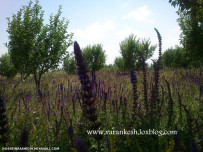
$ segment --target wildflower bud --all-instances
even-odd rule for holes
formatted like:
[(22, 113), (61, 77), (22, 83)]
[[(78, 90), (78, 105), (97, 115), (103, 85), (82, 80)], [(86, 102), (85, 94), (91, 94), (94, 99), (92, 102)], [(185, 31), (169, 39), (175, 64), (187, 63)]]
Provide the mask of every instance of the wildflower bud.
[(21, 136), (20, 143), (21, 147), (28, 147), (28, 141), (29, 133), (27, 129), (27, 128), (26, 126), (23, 130), (22, 134), (21, 132)]
[(86, 146), (85, 146), (83, 142), (80, 138), (76, 137), (76, 148), (78, 152), (87, 152)]

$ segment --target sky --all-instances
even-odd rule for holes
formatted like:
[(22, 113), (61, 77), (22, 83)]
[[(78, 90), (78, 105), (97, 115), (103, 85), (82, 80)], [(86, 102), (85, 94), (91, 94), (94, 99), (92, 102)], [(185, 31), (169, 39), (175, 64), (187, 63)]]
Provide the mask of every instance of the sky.
[[(116, 57), (121, 57), (119, 43), (132, 34), (133, 34), (140, 38), (150, 39), (152, 45), (158, 44), (157, 36), (154, 28), (158, 29), (162, 37), (162, 46), (163, 51), (172, 46), (179, 45), (179, 36), (181, 31), (177, 22), (178, 16), (176, 13), (177, 9), (171, 6), (168, 0), (39, 0), (39, 3), (44, 11), (44, 17), (45, 23), (48, 23), (49, 17), (52, 14), (56, 14), (60, 5), (62, 5), (62, 16), (69, 20), (67, 32), (73, 32), (74, 35), (72, 40), (78, 42), (81, 48), (88, 46), (86, 45), (102, 44), (107, 56), (107, 64), (113, 64)], [(8, 33), (6, 32), (8, 25), (7, 17), (12, 17), (12, 15), (17, 13), (23, 5), (27, 5), (30, 0), (0, 0), (0, 56), (8, 51), (4, 44), (9, 41), (8, 38)], [(158, 46), (152, 58), (153, 59), (158, 59)], [(70, 46), (66, 51), (73, 52), (73, 46)], [(152, 63), (149, 59), (147, 63)]]

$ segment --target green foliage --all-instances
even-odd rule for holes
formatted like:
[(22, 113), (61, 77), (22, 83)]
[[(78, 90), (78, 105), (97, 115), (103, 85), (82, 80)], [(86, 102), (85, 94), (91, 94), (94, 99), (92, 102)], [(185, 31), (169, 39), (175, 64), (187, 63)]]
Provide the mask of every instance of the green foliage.
[[(152, 114), (146, 114), (143, 98), (143, 82), (142, 74), (137, 71), (137, 88), (139, 95), (137, 113), (134, 120), (132, 116), (133, 104), (132, 86), (129, 76), (117, 75), (117, 72), (96, 72), (100, 85), (95, 96), (97, 100), (97, 109), (98, 119), (101, 123), (101, 128), (98, 130), (111, 131), (115, 131), (115, 135), (111, 134), (105, 135), (101, 142), (101, 152), (113, 151), (124, 152), (144, 152), (151, 151), (149, 152), (174, 151), (191, 151), (191, 140), (195, 139), (195, 144), (198, 151), (202, 151), (200, 143), (201, 139), (202, 117), (201, 110), (202, 96), (199, 97), (200, 92), (199, 87), (202, 83), (197, 80), (201, 80), (200, 69), (192, 69), (187, 70), (181, 69), (173, 70), (160, 70), (160, 102), (161, 106), (156, 108), (160, 108), (160, 113), (153, 113), (160, 118), (160, 125), (153, 128), (149, 127), (148, 123), (151, 118)], [(9, 141), (6, 146), (11, 145), (17, 147), (19, 146), (21, 132), (26, 125), (29, 131), (29, 147), (59, 147), (61, 151), (70, 151), (75, 148), (75, 137), (79, 136), (87, 147), (89, 147), (88, 151), (96, 151), (96, 143), (92, 135), (87, 134), (85, 125), (90, 122), (80, 123), (84, 116), (82, 113), (81, 100), (81, 91), (78, 76), (74, 75), (68, 76), (60, 71), (46, 73), (42, 79), (42, 85), (44, 94), (43, 98), (38, 98), (34, 91), (35, 87), (33, 82), (30, 77), (13, 90), (13, 86), (16, 81), (6, 80), (1, 82), (0, 89), (5, 94), (6, 112), (8, 120), (9, 134)], [(165, 131), (174, 130), (178, 131), (178, 136), (174, 135), (167, 135), (159, 136), (151, 134), (145, 135), (141, 134), (139, 135), (119, 135), (116, 133), (124, 130), (129, 131), (136, 131), (143, 130), (150, 131), (148, 130)], [(173, 101), (173, 109), (171, 125), (169, 128), (167, 124), (169, 118), (168, 114), (170, 97), (165, 80), (166, 79), (170, 84), (171, 94)], [(72, 123), (74, 133), (73, 138), (73, 146), (69, 135), (68, 137), (68, 129), (71, 123)], [(153, 81), (153, 71), (147, 71), (147, 80), (151, 85)], [(104, 112), (105, 96), (101, 93), (104, 89), (107, 94), (106, 108)], [(158, 124), (159, 120), (154, 119), (154, 123)], [(153, 91), (148, 87), (149, 95)], [(189, 131), (189, 125), (192, 129), (192, 132)], [(58, 134), (56, 137), (56, 129), (58, 129)], [(29, 103), (25, 107), (24, 102)], [(56, 112), (56, 117), (53, 113)], [(187, 114), (185, 111), (187, 107)], [(47, 84), (46, 88), (44, 84)]]
[(192, 65), (197, 67), (201, 67), (203, 64), (203, 54), (202, 50), (203, 46), (203, 17), (202, 19), (203, 10), (202, 5), (203, 7), (203, 1), (201, 0), (186, 0), (188, 1), (182, 0), (169, 0), (169, 1), (174, 7), (178, 5), (179, 9), (177, 12), (177, 13), (179, 16), (178, 22), (180, 27), (182, 31), (180, 36), (181, 38), (181, 42), (183, 46), (187, 53), (188, 61)]
[(9, 78), (16, 77), (14, 76), (18, 73), (17, 72), (12, 64), (10, 60), (10, 57), (8, 53), (5, 54), (0, 57), (0, 75), (4, 76), (8, 78)]
[(186, 61), (188, 60), (186, 56), (186, 51), (182, 48), (178, 46), (174, 47), (176, 48), (170, 48), (165, 51), (162, 56), (162, 65), (163, 67), (172, 68), (185, 68), (189, 66), (188, 62)]
[(121, 57), (117, 57), (114, 62), (114, 64), (120, 69), (118, 70), (124, 71), (125, 70), (124, 65), (124, 59)]
[(58, 11), (58, 12), (55, 16), (51, 15), (49, 20), (49, 24), (43, 25), (43, 18), (44, 12), (38, 1), (34, 5), (31, 0), (27, 6), (23, 6), (17, 13), (13, 15), (11, 19), (8, 17), (8, 27), (7, 31), (9, 35), (8, 49), (11, 56), (11, 60), (18, 72), (22, 74), (28, 75), (33, 74), (38, 89), (40, 85), (41, 76), (50, 69), (55, 69), (58, 65), (64, 54), (66, 54), (66, 50), (72, 43), (71, 39), (72, 37), (72, 33), (70, 34), (67, 33), (68, 21), (64, 18), (60, 20), (61, 12), (61, 6)]
[(196, 9), (201, 8), (202, 4), (201, 6), (202, 2), (202, 0), (169, 0), (169, 3), (171, 3), (171, 5), (175, 7), (176, 6), (178, 6), (179, 7), (181, 11), (189, 12), (190, 10), (194, 8)]
[(83, 49), (82, 53), (87, 67), (90, 71), (94, 72), (99, 70), (105, 66), (106, 58), (105, 51), (103, 49), (101, 44), (95, 44), (97, 45), (93, 45), (91, 46), (89, 45)]
[(149, 39), (136, 39), (138, 38), (134, 35), (132, 33), (129, 37), (122, 41), (121, 41), (120, 45), (121, 55), (123, 57), (115, 59), (115, 64), (123, 70), (123, 69), (128, 70), (132, 68), (132, 69), (136, 69), (140, 68), (141, 65), (140, 60), (140, 54), (142, 54), (145, 59), (146, 60), (150, 58), (155, 50), (156, 46), (154, 45), (150, 45), (150, 43), (151, 43)]
[(109, 71), (113, 72), (118, 71), (118, 67), (116, 65), (110, 64), (109, 65), (105, 65), (101, 70), (98, 70), (102, 72), (108, 72), (106, 71), (111, 72)]
[(65, 71), (69, 74), (75, 74), (76, 72), (76, 64), (75, 59), (73, 55), (74, 54), (68, 54), (64, 60), (63, 67)]

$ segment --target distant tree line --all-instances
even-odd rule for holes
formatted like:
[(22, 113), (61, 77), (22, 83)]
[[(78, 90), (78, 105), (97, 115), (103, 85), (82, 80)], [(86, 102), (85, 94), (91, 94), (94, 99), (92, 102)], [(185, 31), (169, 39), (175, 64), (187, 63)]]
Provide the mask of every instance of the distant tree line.
[[(68, 33), (67, 30), (69, 21), (61, 17), (62, 12), (60, 6), (57, 15), (51, 15), (48, 24), (44, 24), (44, 12), (39, 4), (38, 0), (36, 0), (35, 5), (31, 0), (27, 6), (23, 6), (19, 11), (10, 18), (8, 18), (8, 26), (7, 31), (9, 35), (9, 40), (6, 45), (8, 48), (8, 53), (1, 56), (0, 59), (0, 75), (10, 78), (14, 77), (18, 72), (23, 78), (28, 76), (33, 75), (37, 89), (40, 89), (40, 84), (42, 75), (51, 69), (56, 69), (63, 60), (63, 68), (68, 74), (72, 74), (76, 73), (75, 59), (72, 53), (67, 53), (67, 48), (72, 45), (72, 39), (73, 33)], [(182, 47), (178, 46), (165, 50), (162, 57), (162, 67), (167, 68), (176, 68), (199, 67), (203, 66), (203, 20), (202, 13), (203, 15), (202, 0), (192, 1), (194, 0), (168, 0), (172, 5), (179, 8), (178, 13), (179, 17), (178, 22), (182, 31), (180, 36)], [(108, 66), (109, 68), (113, 68), (117, 67), (118, 69), (123, 71), (131, 69), (137, 70), (142, 66), (141, 57), (145, 60), (151, 58), (157, 46), (151, 44), (150, 39), (140, 39), (135, 35), (131, 34), (122, 41), (120, 43), (120, 52), (121, 56), (115, 59), (114, 65)], [(83, 56), (87, 66), (91, 73), (93, 74), (102, 68), (106, 67), (106, 54), (101, 44), (95, 44), (93, 45), (89, 45), (82, 49)]]

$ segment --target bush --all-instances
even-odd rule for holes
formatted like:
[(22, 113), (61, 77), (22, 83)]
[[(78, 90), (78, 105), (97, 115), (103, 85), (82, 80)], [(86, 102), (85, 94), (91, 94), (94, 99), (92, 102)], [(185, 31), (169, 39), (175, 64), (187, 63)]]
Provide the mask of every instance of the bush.
[(134, 69), (138, 70), (141, 66), (141, 61), (140, 54), (141, 56), (141, 53), (145, 60), (149, 59), (153, 54), (156, 48), (156, 45), (151, 45), (151, 43), (149, 39), (140, 39), (135, 36), (136, 35), (131, 34), (120, 43), (120, 49), (121, 57), (117, 58), (115, 61), (115, 65), (117, 65), (120, 70), (125, 70)]
[(122, 57), (117, 57), (114, 62), (114, 63), (118, 68), (119, 70), (124, 71), (125, 70), (124, 65), (124, 61)]
[(0, 57), (0, 75), (4, 76), (8, 78), (9, 78), (16, 77), (14, 76), (18, 73), (17, 72), (12, 64), (10, 60), (10, 55), (7, 53), (3, 55)]
[(69, 74), (75, 74), (76, 72), (76, 64), (74, 56), (72, 54), (68, 54), (64, 60), (64, 62), (63, 67), (65, 71)]
[(162, 59), (162, 66), (168, 68), (185, 68), (189, 66), (189, 64), (188, 60), (186, 56), (186, 51), (182, 48), (178, 46), (174, 47), (176, 48), (170, 48), (166, 50), (163, 54)]
[(101, 44), (97, 44), (92, 46), (89, 45), (83, 49), (83, 53), (82, 51), (83, 57), (84, 59), (88, 69), (92, 72), (98, 71), (99, 70), (105, 66), (106, 58), (105, 51), (103, 49)]

